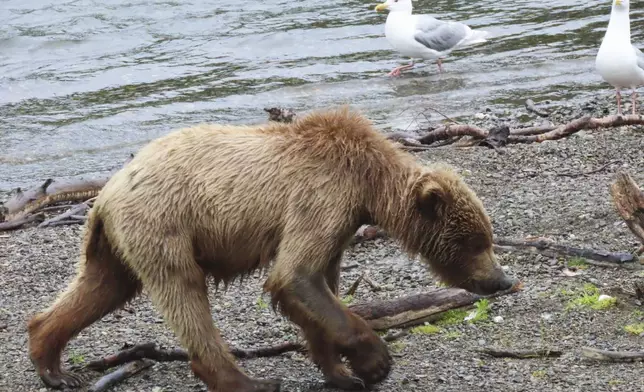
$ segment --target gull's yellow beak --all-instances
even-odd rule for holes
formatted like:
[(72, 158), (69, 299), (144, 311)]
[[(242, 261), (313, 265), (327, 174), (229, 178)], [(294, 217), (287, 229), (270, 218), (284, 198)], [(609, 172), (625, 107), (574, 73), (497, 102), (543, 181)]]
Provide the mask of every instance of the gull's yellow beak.
[[(382, 3), (380, 4), (379, 4), (375, 7), (375, 11), (380, 12), (385, 10), (389, 7), (386, 4)], [(619, 1), (621, 0), (617, 0), (615, 1)]]

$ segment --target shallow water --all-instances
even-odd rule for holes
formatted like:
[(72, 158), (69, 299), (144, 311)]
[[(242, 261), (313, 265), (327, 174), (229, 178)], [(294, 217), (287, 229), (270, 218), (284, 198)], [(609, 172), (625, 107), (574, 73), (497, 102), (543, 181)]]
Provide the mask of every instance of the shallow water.
[[(391, 51), (383, 32), (386, 15), (374, 12), (376, 2), (364, 0), (312, 0), (164, 1), (108, 0), (102, 1), (2, 0), (0, 14), (0, 191), (52, 177), (57, 178), (106, 171), (118, 166), (142, 144), (175, 128), (205, 121), (248, 122), (265, 121), (264, 107), (280, 105), (303, 111), (347, 102), (361, 109), (384, 127), (411, 127), (422, 108), (431, 107), (451, 117), (473, 113), (491, 106), (513, 108), (529, 98), (536, 100), (583, 100), (594, 94), (613, 94), (594, 71), (594, 58), (609, 19), (610, 1), (459, 0), (415, 1), (415, 12), (432, 13), (440, 17), (459, 20), (492, 33), (489, 42), (453, 53), (443, 66), (447, 72), (440, 76), (431, 61), (396, 80), (385, 76), (394, 66), (409, 61)], [(643, 13), (634, 1), (631, 6), (632, 41), (644, 44)]]

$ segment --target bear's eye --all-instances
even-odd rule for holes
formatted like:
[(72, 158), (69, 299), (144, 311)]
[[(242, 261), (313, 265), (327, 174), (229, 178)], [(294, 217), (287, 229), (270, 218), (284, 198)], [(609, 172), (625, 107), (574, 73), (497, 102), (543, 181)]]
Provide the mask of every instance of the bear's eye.
[(476, 234), (474, 235), (467, 235), (462, 237), (461, 242), (462, 246), (470, 252), (475, 253), (479, 253), (484, 251), (492, 245), (489, 240), (487, 236), (480, 234)]

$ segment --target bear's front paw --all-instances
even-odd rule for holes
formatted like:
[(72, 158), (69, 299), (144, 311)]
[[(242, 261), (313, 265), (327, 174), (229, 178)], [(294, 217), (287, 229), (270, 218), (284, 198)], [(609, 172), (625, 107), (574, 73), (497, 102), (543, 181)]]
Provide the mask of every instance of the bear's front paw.
[(391, 369), (392, 359), (385, 342), (375, 333), (372, 330), (362, 333), (353, 341), (351, 347), (343, 351), (347, 358), (354, 373), (359, 377), (367, 384), (374, 384), (382, 381), (387, 377)]

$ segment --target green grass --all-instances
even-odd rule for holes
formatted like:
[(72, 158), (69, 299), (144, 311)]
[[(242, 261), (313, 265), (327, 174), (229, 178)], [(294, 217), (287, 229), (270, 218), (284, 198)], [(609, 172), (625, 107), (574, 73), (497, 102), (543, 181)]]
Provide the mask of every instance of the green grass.
[(70, 362), (75, 365), (79, 365), (84, 363), (85, 361), (83, 356), (79, 354), (77, 354), (71, 353), (69, 357)]
[(458, 331), (450, 331), (445, 334), (444, 337), (449, 340), (453, 340), (458, 338), (462, 336), (462, 333)]
[(532, 377), (537, 378), (544, 378), (546, 375), (546, 371), (544, 370), (537, 370), (532, 372)]
[(474, 304), (476, 310), (476, 314), (473, 319), (469, 320), (470, 322), (483, 321), (488, 319), (489, 317), (489, 311), (490, 305), (489, 300), (484, 298), (478, 301)]
[(442, 329), (435, 325), (430, 324), (419, 326), (412, 328), (410, 332), (413, 334), (422, 334), (426, 335), (439, 333), (443, 330)]
[(644, 333), (644, 323), (639, 323), (635, 324), (631, 324), (624, 327), (624, 330), (627, 332), (638, 336)]
[(343, 304), (347, 305), (351, 303), (352, 302), (354, 298), (353, 295), (348, 295), (341, 299)]
[(571, 259), (567, 262), (568, 267), (574, 267), (578, 269), (586, 269), (588, 266), (588, 264), (584, 258), (578, 257), (576, 257)]
[(467, 310), (459, 309), (455, 309), (444, 312), (441, 318), (436, 321), (436, 325), (444, 326), (457, 325), (463, 323), (464, 319), (468, 314)]
[(596, 310), (605, 310), (613, 307), (616, 303), (616, 299), (612, 298), (599, 300), (600, 294), (600, 289), (590, 283), (585, 284), (581, 292), (577, 293), (575, 298), (570, 301), (566, 307), (566, 310), (577, 308), (590, 308)]
[(395, 353), (400, 353), (406, 346), (407, 345), (403, 342), (399, 341), (395, 341), (388, 344), (391, 350)]
[[(463, 309), (453, 309), (443, 313), (443, 315), (436, 322), (437, 325), (442, 326), (446, 326), (457, 325), (465, 322), (465, 318), (470, 314), (470, 311)], [(474, 303), (475, 312), (476, 312), (473, 318), (466, 321), (469, 323), (473, 323), (487, 320), (489, 317), (489, 309), (490, 305), (489, 300), (484, 298)]]
[(259, 296), (257, 300), (257, 304), (258, 308), (263, 310), (268, 308), (268, 304), (264, 301), (263, 297)]

